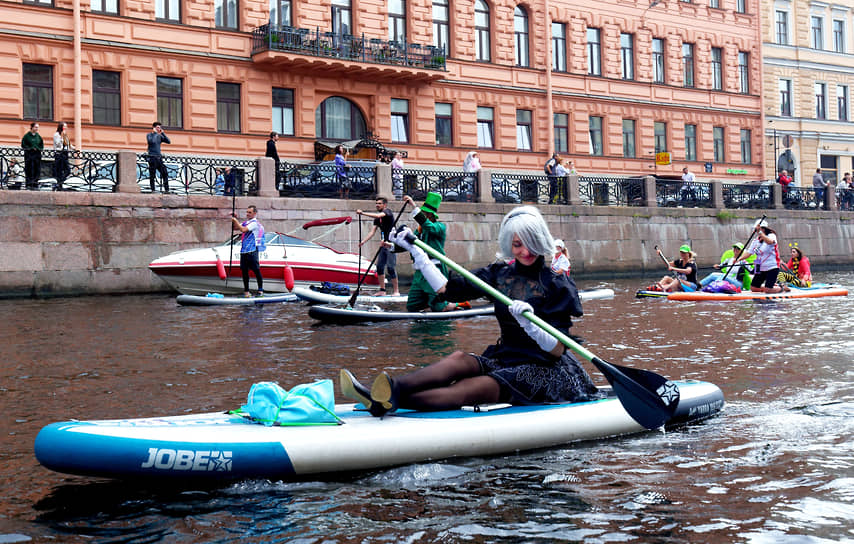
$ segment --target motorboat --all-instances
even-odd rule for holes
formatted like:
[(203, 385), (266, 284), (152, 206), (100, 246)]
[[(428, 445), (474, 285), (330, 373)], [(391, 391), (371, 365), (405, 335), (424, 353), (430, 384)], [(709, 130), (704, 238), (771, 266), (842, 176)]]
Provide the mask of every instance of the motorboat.
[[(356, 286), (364, 274), (363, 285), (378, 286), (378, 279), (374, 269), (368, 270), (371, 261), (357, 254), (339, 251), (316, 241), (341, 226), (350, 224), (352, 218), (348, 216), (310, 221), (301, 227), (306, 230), (319, 226), (328, 226), (332, 228), (311, 240), (295, 237), (293, 233), (265, 232), (266, 250), (259, 255), (265, 293), (281, 293), (288, 292), (286, 285), (286, 267), (292, 272), (295, 285), (308, 285), (329, 282)], [(218, 246), (177, 251), (150, 262), (149, 269), (173, 288), (183, 294), (194, 295), (204, 295), (209, 292), (231, 294), (243, 292), (242, 276), (240, 268), (240, 233)], [(256, 286), (254, 277), (250, 274), (250, 288), (254, 290)]]

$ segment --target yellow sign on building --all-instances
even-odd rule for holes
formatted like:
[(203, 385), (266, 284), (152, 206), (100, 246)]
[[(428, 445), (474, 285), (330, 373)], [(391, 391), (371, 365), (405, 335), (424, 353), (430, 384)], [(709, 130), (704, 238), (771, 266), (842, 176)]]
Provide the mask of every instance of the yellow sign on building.
[(668, 152), (660, 152), (656, 153), (655, 160), (656, 165), (671, 165), (671, 154)]

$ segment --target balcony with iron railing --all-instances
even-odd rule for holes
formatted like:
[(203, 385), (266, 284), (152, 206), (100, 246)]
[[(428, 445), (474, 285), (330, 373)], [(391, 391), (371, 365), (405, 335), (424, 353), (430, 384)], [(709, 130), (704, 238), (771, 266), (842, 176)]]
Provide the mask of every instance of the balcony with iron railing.
[(431, 80), (444, 77), (446, 68), (446, 56), (443, 48), (412, 43), (393, 41), (322, 31), (318, 28), (314, 30), (267, 24), (253, 30), (252, 55), (255, 63), (277, 68), (286, 67), (293, 70), (322, 68), (352, 75), (362, 74), (371, 77), (400, 77), (404, 75), (410, 78)]

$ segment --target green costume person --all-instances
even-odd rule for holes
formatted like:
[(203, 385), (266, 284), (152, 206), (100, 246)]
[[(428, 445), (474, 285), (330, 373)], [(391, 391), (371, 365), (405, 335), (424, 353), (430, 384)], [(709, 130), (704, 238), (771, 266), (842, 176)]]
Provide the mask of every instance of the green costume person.
[[(438, 209), (442, 200), (441, 195), (431, 192), (426, 195), (424, 204), (420, 208), (415, 206), (412, 214), (413, 218), (418, 224), (418, 238), (431, 247), (445, 255), (444, 245), (446, 238), (446, 225), (438, 220)], [(448, 304), (446, 301), (437, 300), (437, 295), (425, 279), (420, 271), (416, 270), (409, 291), (407, 301), (407, 311), (416, 312), (429, 307), (433, 311), (443, 311)], [(448, 274), (446, 266), (435, 259), (434, 263), (446, 278)], [(403, 200), (408, 200), (411, 205), (416, 206), (409, 196), (405, 196)]]

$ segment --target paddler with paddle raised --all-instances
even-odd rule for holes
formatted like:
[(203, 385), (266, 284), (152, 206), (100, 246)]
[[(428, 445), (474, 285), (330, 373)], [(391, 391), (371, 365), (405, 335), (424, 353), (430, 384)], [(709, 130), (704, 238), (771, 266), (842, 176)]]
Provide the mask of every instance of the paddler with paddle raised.
[(514, 208), (505, 216), (500, 226), (498, 240), (500, 260), (463, 276), (450, 278), (431, 260), (406, 228), (397, 232), (392, 241), (411, 253), (421, 277), (442, 300), (461, 301), (486, 295), (486, 285), (500, 292), (507, 300), (492, 299), (501, 333), (499, 340), (480, 354), (457, 351), (426, 367), (407, 374), (392, 377), (384, 372), (377, 376), (370, 389), (362, 384), (346, 369), (340, 371), (340, 386), (344, 395), (364, 404), (375, 417), (400, 408), (429, 411), (455, 409), (470, 405), (484, 405), (496, 403), (529, 404), (584, 401), (598, 397), (597, 389), (584, 369), (557, 338), (524, 316), (524, 312), (531, 312), (554, 328), (567, 334), (573, 317), (582, 316), (582, 308), (575, 282), (565, 274), (555, 274), (550, 268), (555, 242), (540, 212), (533, 205)]

